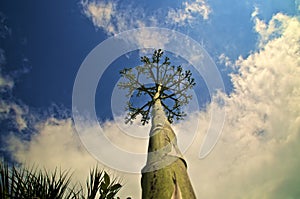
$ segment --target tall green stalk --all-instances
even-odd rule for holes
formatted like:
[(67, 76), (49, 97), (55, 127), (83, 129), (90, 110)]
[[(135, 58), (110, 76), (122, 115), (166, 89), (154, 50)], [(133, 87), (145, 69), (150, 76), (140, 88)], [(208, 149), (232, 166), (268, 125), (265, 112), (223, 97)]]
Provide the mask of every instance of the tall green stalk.
[[(126, 123), (131, 122), (137, 118), (137, 114), (142, 116), (141, 121), (143, 125), (147, 124), (151, 118), (152, 124), (149, 141), (147, 161), (146, 165), (143, 169), (141, 182), (142, 188), (142, 199), (192, 199), (196, 198), (187, 172), (187, 165), (177, 145), (177, 138), (170, 124), (175, 120), (181, 120), (186, 114), (182, 111), (181, 107), (187, 104), (192, 96), (187, 94), (187, 90), (193, 88), (195, 82), (190, 70), (184, 71), (181, 66), (174, 67), (167, 56), (163, 59), (163, 50), (155, 50), (151, 58), (145, 56), (141, 58), (142, 66), (138, 66), (134, 68), (126, 68), (120, 72), (125, 81), (119, 83), (119, 88), (128, 90), (128, 97), (140, 97), (145, 95), (150, 98), (141, 106), (136, 106), (129, 100), (127, 104), (128, 115), (125, 119)], [(145, 84), (140, 80), (143, 76), (152, 81), (152, 84)], [(152, 114), (149, 113), (152, 108)]]
[(166, 116), (160, 101), (160, 99), (154, 99), (155, 101), (152, 112), (152, 125), (149, 142), (148, 151), (148, 156), (146, 165), (143, 169), (141, 182), (142, 188), (142, 199), (155, 199), (157, 198), (162, 199), (192, 199), (196, 198), (195, 194), (191, 185), (187, 171), (187, 165), (177, 145), (177, 138)]

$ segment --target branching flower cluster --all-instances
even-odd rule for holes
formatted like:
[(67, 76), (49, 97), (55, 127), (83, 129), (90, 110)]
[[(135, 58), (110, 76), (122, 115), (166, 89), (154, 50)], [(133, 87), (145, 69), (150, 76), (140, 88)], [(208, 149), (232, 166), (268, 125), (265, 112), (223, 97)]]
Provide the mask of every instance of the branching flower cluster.
[[(120, 89), (127, 89), (128, 93), (127, 97), (131, 97), (133, 94), (136, 97), (140, 97), (143, 95), (147, 95), (151, 98), (143, 105), (138, 107), (133, 105), (130, 101), (127, 104), (128, 115), (125, 119), (125, 123), (132, 122), (139, 114), (143, 115), (141, 121), (143, 125), (149, 122), (150, 118), (150, 111), (156, 100), (160, 100), (170, 124), (176, 119), (177, 120), (183, 119), (186, 114), (181, 109), (181, 107), (187, 104), (192, 97), (191, 95), (187, 95), (186, 91), (192, 88), (195, 84), (194, 78), (192, 78), (192, 74), (190, 70), (185, 70), (180, 66), (171, 65), (170, 59), (167, 57), (163, 57), (163, 51), (160, 49), (154, 51), (152, 57), (143, 56), (141, 59), (142, 65), (134, 68), (126, 68), (119, 72), (125, 81), (119, 83), (118, 85)], [(153, 82), (153, 84), (143, 84), (141, 80), (142, 75)]]

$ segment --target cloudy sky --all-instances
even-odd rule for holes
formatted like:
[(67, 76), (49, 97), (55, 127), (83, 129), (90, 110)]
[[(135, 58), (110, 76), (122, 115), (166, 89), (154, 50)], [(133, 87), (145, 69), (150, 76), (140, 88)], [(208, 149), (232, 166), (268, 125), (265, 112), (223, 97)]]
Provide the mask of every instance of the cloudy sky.
[[(125, 184), (120, 193), (121, 198), (128, 196), (139, 199), (141, 194), (139, 169), (144, 165), (149, 126), (142, 126), (137, 122), (130, 126), (123, 123), (123, 103), (120, 90), (116, 90), (116, 85), (120, 78), (119, 70), (125, 67), (133, 67), (139, 64), (139, 55), (147, 53), (147, 46), (159, 46), (163, 48), (170, 49), (166, 44), (174, 39), (160, 32), (151, 32), (147, 27), (163, 28), (169, 31), (174, 30), (187, 36), (207, 52), (219, 76), (204, 77), (198, 72), (191, 55), (183, 58), (173, 52), (166, 52), (177, 63), (195, 70), (197, 85), (193, 91), (194, 97), (187, 110), (189, 114), (185, 120), (173, 125), (178, 137), (178, 141), (188, 163), (188, 171), (194, 188), (198, 198), (236, 198), (293, 199), (300, 198), (300, 157), (300, 20), (300, 0), (273, 0), (261, 1), (257, 0), (237, 1), (190, 0), (184, 1), (175, 0), (153, 1), (112, 0), (34, 1), (21, 2), (13, 0), (0, 2), (0, 152), (2, 159), (53, 169), (57, 167), (74, 170), (74, 180), (84, 181), (90, 168), (98, 164), (116, 176), (120, 177)], [(124, 32), (137, 28), (137, 38), (125, 37), (140, 48), (119, 56), (104, 69), (96, 83), (94, 96), (90, 97), (98, 122), (85, 121), (78, 127), (74, 118), (74, 89), (78, 75), (91, 52), (109, 38), (120, 39)], [(221, 127), (219, 139), (212, 151), (207, 156), (200, 158), (201, 147), (209, 131)], [(118, 45), (106, 47), (105, 52), (97, 54), (97, 64), (116, 53)], [(209, 82), (217, 82), (221, 77), (224, 88), (209, 92)], [(84, 80), (86, 87), (79, 90), (79, 95), (84, 96), (85, 91), (94, 86), (88, 77)], [(80, 137), (79, 130), (83, 130), (85, 137)], [(104, 137), (99, 137), (99, 125)], [(125, 158), (124, 153), (134, 155)], [(142, 154), (138, 159), (134, 154)], [(110, 148), (115, 145), (118, 150)]]

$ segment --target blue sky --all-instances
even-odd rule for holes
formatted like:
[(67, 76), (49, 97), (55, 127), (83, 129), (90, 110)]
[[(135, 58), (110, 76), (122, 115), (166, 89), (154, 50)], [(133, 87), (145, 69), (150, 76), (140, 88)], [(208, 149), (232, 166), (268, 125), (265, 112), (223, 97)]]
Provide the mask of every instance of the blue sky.
[[(72, 118), (72, 95), (75, 79), (81, 65), (90, 52), (99, 44), (107, 39), (125, 31), (136, 28), (151, 27), (167, 28), (187, 35), (199, 43), (208, 53), (216, 65), (225, 85), (225, 92), (210, 96), (200, 75), (194, 91), (197, 96), (194, 100), (201, 106), (182, 122), (174, 125), (189, 165), (189, 171), (193, 185), (199, 198), (218, 198), (226, 196), (235, 198), (300, 198), (298, 188), (300, 184), (297, 171), (300, 165), (298, 158), (300, 119), (299, 97), (300, 93), (299, 51), (300, 27), (299, 16), (300, 2), (292, 0), (270, 0), (266, 1), (252, 0), (245, 1), (231, 0), (227, 1), (199, 0), (176, 1), (172, 0), (158, 1), (107, 0), (91, 1), (18, 1), (0, 1), (0, 129), (1, 157), (14, 161), (35, 163), (50, 169), (59, 166), (67, 168), (73, 165), (78, 174), (77, 178), (81, 180), (87, 170), (96, 163), (92, 152), (88, 153), (78, 138)], [(132, 126), (123, 125), (123, 115), (114, 115), (111, 106), (113, 90), (120, 77), (118, 71), (126, 66), (133, 67), (138, 64), (142, 50), (121, 56), (109, 66), (100, 80), (95, 97), (95, 108), (101, 124), (111, 142), (124, 150), (144, 153), (147, 145), (147, 134), (150, 127), (142, 127), (137, 123)], [(207, 158), (199, 160), (199, 149), (208, 129), (216, 124), (211, 123), (211, 112), (219, 109), (226, 112), (222, 133), (215, 148)], [(113, 172), (123, 177), (126, 184), (121, 193), (123, 197), (130, 195), (137, 199), (140, 195), (139, 182), (139, 174), (125, 173), (112, 169), (104, 162), (100, 162)], [(124, 133), (144, 140), (140, 141), (124, 138)], [(87, 131), (93, 131), (95, 123), (86, 126)], [(137, 127), (141, 133), (141, 138), (136, 131)], [(101, 146), (99, 150), (107, 150)], [(142, 46), (144, 41), (138, 41)], [(120, 158), (114, 153), (115, 158)]]

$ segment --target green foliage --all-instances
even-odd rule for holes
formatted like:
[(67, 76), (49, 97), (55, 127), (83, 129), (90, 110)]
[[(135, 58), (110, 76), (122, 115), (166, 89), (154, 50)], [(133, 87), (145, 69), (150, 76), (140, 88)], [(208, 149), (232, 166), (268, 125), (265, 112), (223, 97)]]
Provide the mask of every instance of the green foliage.
[(74, 187), (70, 188), (69, 186), (70, 182), (70, 175), (66, 172), (59, 172), (56, 170), (51, 174), (33, 169), (28, 169), (23, 167), (19, 168), (14, 166), (9, 168), (7, 164), (1, 163), (0, 168), (1, 182), (0, 192), (1, 198), (22, 198), (26, 199), (31, 198), (43, 198), (47, 199), (54, 198), (75, 198), (76, 195), (74, 191)]
[(89, 181), (87, 181), (87, 186), (88, 194), (87, 199), (95, 199), (98, 191), (100, 195), (99, 199), (111, 199), (115, 196), (122, 186), (118, 183), (116, 183), (116, 180), (111, 181), (109, 175), (104, 171), (99, 171), (98, 168), (96, 168), (92, 170), (91, 169)]
[(82, 187), (77, 185), (70, 185), (71, 179), (69, 172), (63, 172), (56, 170), (52, 173), (45, 171), (34, 169), (29, 169), (23, 166), (19, 167), (14, 166), (10, 167), (6, 164), (0, 161), (0, 198), (7, 199), (13, 198), (24, 199), (85, 199), (83, 198), (92, 199), (113, 199), (122, 186), (122, 185), (116, 182), (116, 179), (111, 180), (108, 174), (105, 171), (97, 169), (91, 170), (89, 178), (87, 182), (87, 193), (85, 193)]
[[(125, 81), (118, 83), (119, 88), (128, 90), (128, 97), (135, 93), (135, 97), (140, 97), (143, 95), (148, 95), (151, 99), (142, 106), (138, 107), (134, 106), (131, 102), (127, 102), (127, 108), (128, 114), (125, 119), (125, 123), (132, 122), (139, 114), (143, 115), (141, 121), (143, 125), (149, 122), (150, 118), (149, 113), (151, 108), (156, 100), (161, 100), (161, 103), (165, 110), (169, 122), (172, 123), (174, 119), (181, 120), (186, 114), (181, 109), (181, 107), (187, 104), (192, 97), (193, 96), (185, 94), (187, 90), (192, 88), (195, 84), (194, 78), (192, 78), (192, 74), (190, 70), (184, 71), (182, 67), (171, 65), (170, 59), (167, 57), (163, 57), (163, 52), (161, 49), (155, 50), (151, 58), (145, 56), (141, 57), (142, 65), (134, 68), (126, 68), (119, 72)], [(152, 81), (154, 85), (146, 85), (140, 82), (141, 76), (143, 76)], [(167, 100), (174, 102), (172, 103), (167, 103)], [(158, 98), (154, 97), (158, 92)]]

